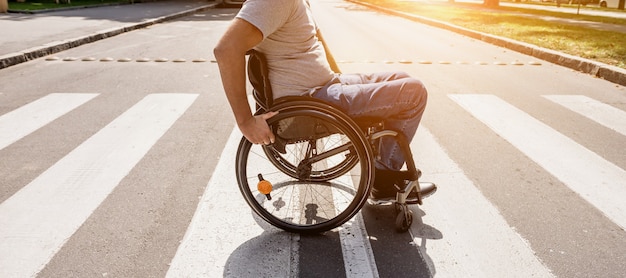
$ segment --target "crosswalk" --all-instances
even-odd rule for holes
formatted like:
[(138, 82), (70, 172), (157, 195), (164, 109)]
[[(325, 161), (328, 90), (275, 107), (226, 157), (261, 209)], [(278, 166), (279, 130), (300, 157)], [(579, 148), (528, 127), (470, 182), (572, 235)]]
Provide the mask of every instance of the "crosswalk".
[[(191, 104), (197, 95), (165, 94), (153, 94), (145, 98), (60, 160), (46, 171), (0, 205), (0, 251), (1, 256), (0, 268), (6, 277), (33, 277), (63, 245), (66, 240), (73, 234), (153, 145)], [(67, 98), (73, 98), (73, 95), (63, 95)]]
[[(622, 200), (626, 193), (626, 171), (618, 167), (589, 150), (511, 105), (492, 95), (450, 95), (452, 99), (493, 130), (572, 189), (600, 210), (608, 217), (622, 228), (626, 227), (626, 203)], [(618, 121), (616, 121), (612, 129), (618, 129)], [(626, 122), (622, 121), (622, 126)]]
[(39, 128), (96, 96), (96, 94), (50, 94), (38, 100), (6, 114), (0, 117), (0, 150)]
[[(86, 220), (155, 144), (197, 100), (198, 94), (163, 94), (149, 94), (0, 204), (0, 277), (36, 277)], [(421, 126), (411, 146), (414, 151), (419, 150), (418, 164), (422, 169), (425, 178), (440, 185), (438, 193), (419, 208), (413, 207), (414, 215), (424, 215), (409, 230), (412, 245), (421, 253), (428, 267), (426, 276), (457, 277), (553, 277), (553, 273), (532, 248), (532, 244), (520, 234), (481, 192), (459, 164), (452, 159), (427, 126)], [(166, 277), (298, 277), (302, 266), (300, 246), (304, 239), (299, 235), (280, 231), (255, 216), (240, 195), (233, 170), (234, 158), (241, 133), (234, 127), (198, 203), (196, 211), (168, 267)], [(495, 133), (567, 186), (623, 230), (626, 226), (626, 171), (551, 127), (495, 95), (482, 94), (450, 94), (450, 99)], [(81, 93), (54, 93), (40, 98), (0, 116), (0, 150), (8, 147), (67, 113), (96, 98), (99, 94)], [(360, 214), (337, 230), (345, 277), (380, 277), (376, 262), (378, 255), (369, 244), (377, 239), (369, 235), (364, 223), (368, 219)], [(626, 112), (613, 106), (583, 95), (543, 95), (546, 100), (589, 119), (621, 136), (626, 136)]]

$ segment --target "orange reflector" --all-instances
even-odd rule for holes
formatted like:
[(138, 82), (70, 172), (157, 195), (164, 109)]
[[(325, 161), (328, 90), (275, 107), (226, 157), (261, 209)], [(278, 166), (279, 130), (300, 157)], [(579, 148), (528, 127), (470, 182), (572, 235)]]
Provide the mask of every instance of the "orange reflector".
[(269, 201), (270, 200), (272, 199), (270, 194), (273, 188), (271, 183), (268, 181), (264, 180), (262, 174), (258, 174), (259, 181), (257, 185), (257, 188), (260, 193), (265, 195)]
[(260, 182), (259, 180), (257, 187), (260, 193), (264, 194), (265, 195), (269, 194), (272, 190), (272, 184), (269, 182), (265, 180), (261, 180)]

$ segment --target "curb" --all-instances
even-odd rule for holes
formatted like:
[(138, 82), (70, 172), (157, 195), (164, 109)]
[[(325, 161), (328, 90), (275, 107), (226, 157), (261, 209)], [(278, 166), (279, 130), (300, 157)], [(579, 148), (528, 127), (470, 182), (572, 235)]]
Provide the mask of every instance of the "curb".
[(503, 47), (559, 65), (579, 71), (626, 87), (626, 69), (624, 69), (599, 62), (536, 46), (532, 44), (521, 42), (506, 38), (488, 34), (472, 30), (445, 22), (382, 7), (356, 0), (346, 0), (346, 1), (361, 5), (389, 14), (401, 17), (421, 23), (448, 30), (473, 38), (495, 45)]
[(130, 3), (107, 3), (103, 4), (94, 5), (86, 6), (75, 6), (62, 8), (58, 8), (39, 10), (18, 10), (10, 9), (7, 11), (8, 13), (23, 14), (41, 14), (53, 12), (66, 11), (82, 9), (91, 8), (103, 7), (110, 6), (123, 5), (132, 4)]
[(123, 33), (132, 31), (177, 18), (182, 17), (201, 11), (207, 10), (213, 8), (219, 4), (217, 3), (210, 4), (184, 11), (144, 21), (145, 22), (136, 23), (97, 32), (93, 34), (66, 40), (53, 42), (40, 46), (21, 51), (0, 56), (0, 69), (2, 69), (28, 61), (73, 48), (85, 44), (112, 37)]

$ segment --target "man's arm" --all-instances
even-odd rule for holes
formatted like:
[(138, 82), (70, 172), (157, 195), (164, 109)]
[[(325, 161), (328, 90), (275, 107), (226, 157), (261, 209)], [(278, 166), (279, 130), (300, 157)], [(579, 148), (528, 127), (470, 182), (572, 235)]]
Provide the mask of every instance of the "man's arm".
[(235, 18), (214, 49), (214, 54), (217, 61), (224, 89), (239, 128), (243, 134), (251, 143), (258, 144), (269, 144), (274, 142), (274, 136), (265, 121), (277, 113), (271, 112), (262, 115), (254, 116), (250, 108), (246, 92), (245, 56), (247, 51), (255, 46), (262, 41), (263, 37), (261, 31), (251, 24), (243, 19)]

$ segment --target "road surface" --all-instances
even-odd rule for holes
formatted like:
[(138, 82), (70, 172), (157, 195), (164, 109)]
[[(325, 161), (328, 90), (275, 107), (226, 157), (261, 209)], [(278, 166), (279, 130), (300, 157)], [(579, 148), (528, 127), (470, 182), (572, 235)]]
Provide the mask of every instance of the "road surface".
[(327, 277), (620, 277), (626, 270), (626, 206), (623, 200), (626, 195), (626, 91), (624, 87), (439, 29), (374, 12), (357, 5), (334, 0), (312, 2), (320, 26), (343, 72), (401, 70), (421, 79), (429, 90), (429, 105), (418, 133), (411, 145), (423, 178), (438, 184), (440, 190), (420, 207), (412, 207), (417, 219), (408, 233), (395, 233), (391, 208), (366, 205), (350, 225), (316, 236), (302, 236), (276, 230), (255, 216), (240, 196), (234, 174), (234, 155), (240, 138), (222, 89), (212, 49), (237, 9), (215, 9), (103, 40), (2, 70), (0, 96), (0, 277)]

